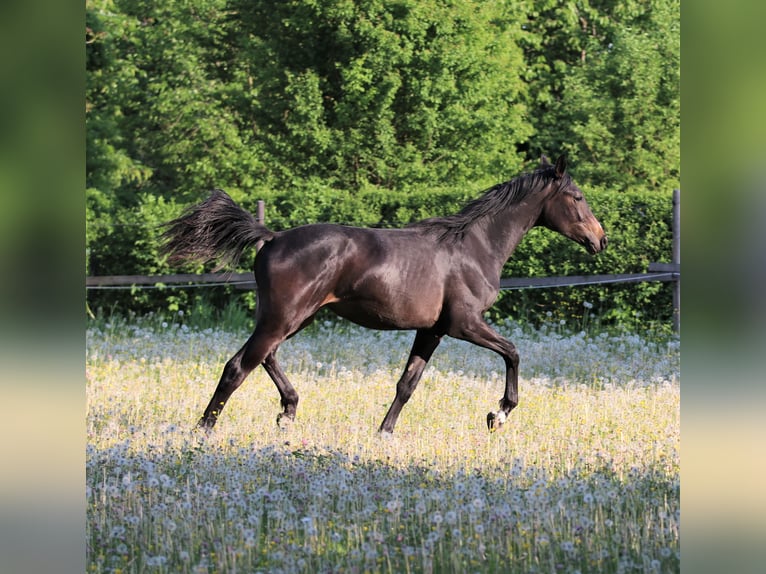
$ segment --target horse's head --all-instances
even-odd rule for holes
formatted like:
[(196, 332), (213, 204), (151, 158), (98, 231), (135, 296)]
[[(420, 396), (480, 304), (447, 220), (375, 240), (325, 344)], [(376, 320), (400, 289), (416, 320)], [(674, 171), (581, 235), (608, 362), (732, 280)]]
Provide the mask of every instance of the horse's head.
[(552, 170), (554, 175), (549, 185), (554, 188), (546, 197), (540, 217), (536, 223), (560, 233), (566, 237), (582, 245), (592, 254), (598, 253), (607, 247), (607, 238), (602, 226), (592, 213), (579, 187), (574, 183), (566, 172), (566, 158), (562, 154), (553, 166), (544, 155), (541, 159), (541, 168)]

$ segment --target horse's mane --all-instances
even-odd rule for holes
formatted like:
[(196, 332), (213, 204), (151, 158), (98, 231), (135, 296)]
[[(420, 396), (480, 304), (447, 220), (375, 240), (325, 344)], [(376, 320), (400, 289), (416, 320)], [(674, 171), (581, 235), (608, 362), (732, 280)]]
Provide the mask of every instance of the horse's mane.
[[(488, 216), (494, 214), (522, 201), (531, 195), (543, 189), (556, 176), (554, 166), (546, 165), (530, 173), (522, 174), (506, 182), (498, 184), (484, 191), (480, 197), (467, 203), (459, 213), (450, 216), (430, 218), (411, 224), (411, 227), (418, 227), (438, 234), (440, 240), (462, 238), (469, 227)], [(571, 180), (568, 173), (563, 176), (560, 188), (566, 187)]]

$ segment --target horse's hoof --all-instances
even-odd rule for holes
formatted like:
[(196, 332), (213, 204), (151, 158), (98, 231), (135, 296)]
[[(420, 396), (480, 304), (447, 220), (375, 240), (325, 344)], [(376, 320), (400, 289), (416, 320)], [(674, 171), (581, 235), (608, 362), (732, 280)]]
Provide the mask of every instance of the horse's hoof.
[(497, 413), (491, 412), (487, 414), (487, 424), (489, 432), (493, 432), (502, 427), (505, 422), (507, 417), (506, 413), (502, 411), (498, 411)]
[(198, 421), (193, 430), (198, 433), (202, 433), (207, 436), (211, 434), (213, 430), (216, 421), (211, 421), (203, 418)]
[(285, 413), (278, 413), (276, 420), (277, 425), (281, 430), (285, 430), (289, 429), (292, 424), (294, 420), (294, 416), (291, 416)]

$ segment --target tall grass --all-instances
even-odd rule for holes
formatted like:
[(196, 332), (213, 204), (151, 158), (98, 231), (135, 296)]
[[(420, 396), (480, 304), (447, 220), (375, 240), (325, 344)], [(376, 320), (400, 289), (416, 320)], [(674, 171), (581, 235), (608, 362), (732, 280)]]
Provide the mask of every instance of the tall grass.
[(374, 332), (320, 321), (313, 331), (284, 343), (279, 356), (301, 395), (297, 421), (286, 431), (277, 429), (278, 393), (262, 369), (254, 372), (230, 400), (213, 434), (203, 435), (192, 430), (212, 392), (224, 362), (243, 343), (246, 333), (185, 327), (176, 321), (101, 321), (87, 330), (87, 547), (89, 572), (675, 572), (679, 570), (679, 373), (677, 340), (653, 341), (629, 334), (564, 333), (553, 326), (532, 333), (510, 325), (502, 327), (518, 346), (521, 356), (520, 403), (501, 432), (488, 434), (484, 420), (502, 394), (502, 361), (490, 352), (450, 340), (440, 347), (390, 439), (379, 438), (375, 431), (394, 395), (394, 384), (409, 348), (411, 334)]

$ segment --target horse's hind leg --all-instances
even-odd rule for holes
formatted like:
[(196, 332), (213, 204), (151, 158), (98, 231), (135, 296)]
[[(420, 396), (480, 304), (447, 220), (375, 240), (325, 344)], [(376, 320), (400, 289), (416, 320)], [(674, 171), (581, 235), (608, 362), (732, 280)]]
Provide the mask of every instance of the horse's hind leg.
[(281, 426), (283, 422), (294, 420), (299, 399), (298, 393), (287, 378), (276, 359), (276, 349), (267, 356), (263, 362), (263, 366), (277, 387), (281, 398), (281, 404), (284, 410), (277, 417), (277, 424)]
[(202, 428), (209, 429), (214, 426), (225, 404), (234, 391), (241, 385), (250, 372), (265, 360), (276, 348), (284, 338), (267, 332), (261, 329), (257, 328), (242, 348), (227, 362), (215, 391), (198, 424)]
[(416, 337), (404, 371), (397, 383), (395, 398), (378, 430), (382, 433), (393, 433), (395, 424), (402, 409), (411, 396), (418, 383), (431, 356), (441, 341), (441, 337), (429, 331), (417, 331)]

